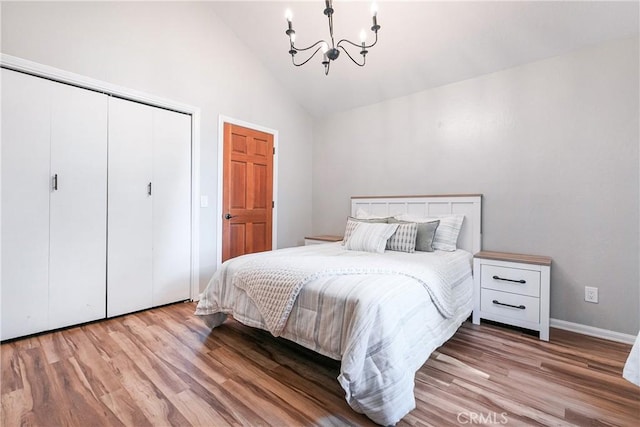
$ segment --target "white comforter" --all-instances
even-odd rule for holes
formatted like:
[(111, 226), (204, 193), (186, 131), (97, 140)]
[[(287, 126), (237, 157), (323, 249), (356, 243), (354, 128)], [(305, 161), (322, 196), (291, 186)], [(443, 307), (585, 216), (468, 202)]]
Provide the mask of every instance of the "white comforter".
[(629, 381), (639, 386), (640, 386), (640, 332), (636, 338), (626, 362), (623, 371), (623, 377)]
[[(341, 362), (341, 372), (338, 379), (346, 394), (346, 400), (353, 409), (384, 425), (394, 424), (415, 407), (413, 391), (415, 373), (427, 359), (433, 350), (449, 339), (472, 310), (471, 254), (463, 251), (426, 253), (418, 252), (411, 254), (387, 251), (383, 254), (348, 251), (338, 243), (284, 249), (265, 254), (253, 254), (229, 260), (216, 272), (202, 295), (196, 311), (212, 327), (219, 326), (229, 313), (240, 322), (253, 327), (269, 330), (259, 308), (244, 290), (233, 284), (234, 277), (269, 256), (290, 258), (293, 264), (303, 264), (310, 257), (337, 257), (354, 260), (354, 264), (363, 265), (370, 262), (378, 268), (379, 272), (367, 274), (318, 274), (305, 283), (292, 307), (281, 336)], [(450, 295), (450, 313), (442, 313), (433, 302), (425, 284), (417, 278), (402, 274), (383, 274), (384, 265), (395, 265), (401, 262), (418, 263), (431, 266), (434, 270), (431, 287), (444, 286), (449, 289), (436, 291), (438, 295)]]

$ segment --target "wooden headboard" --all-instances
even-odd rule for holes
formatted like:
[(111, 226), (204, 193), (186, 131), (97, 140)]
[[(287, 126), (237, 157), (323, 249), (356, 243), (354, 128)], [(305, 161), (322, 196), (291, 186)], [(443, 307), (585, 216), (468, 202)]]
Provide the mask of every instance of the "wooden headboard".
[(356, 216), (357, 210), (361, 209), (372, 215), (381, 216), (392, 216), (406, 213), (414, 215), (427, 216), (433, 216), (451, 214), (465, 214), (465, 219), (458, 240), (458, 247), (475, 254), (482, 249), (482, 229), (481, 210), (482, 194), (464, 194), (462, 195), (436, 195), (414, 196), (355, 196), (351, 198), (351, 215)]

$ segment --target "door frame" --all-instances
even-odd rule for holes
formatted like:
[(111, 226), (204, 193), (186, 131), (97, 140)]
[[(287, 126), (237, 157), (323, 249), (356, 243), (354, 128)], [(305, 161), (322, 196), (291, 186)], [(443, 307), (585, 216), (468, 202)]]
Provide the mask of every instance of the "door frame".
[(251, 123), (238, 119), (223, 115), (219, 115), (218, 128), (218, 171), (217, 176), (218, 180), (217, 191), (216, 226), (216, 264), (218, 269), (222, 263), (222, 257), (223, 223), (222, 219), (223, 209), (223, 196), (224, 140), (224, 124), (227, 123), (252, 129), (273, 135), (274, 158), (273, 159), (273, 192), (272, 194), (274, 205), (272, 212), (272, 249), (277, 249), (277, 233), (278, 193), (278, 157), (279, 153), (278, 146), (278, 131), (264, 126)]
[(2, 53), (0, 57), (0, 67), (5, 68), (64, 83), (74, 86), (100, 92), (117, 97), (187, 114), (191, 116), (191, 261), (190, 284), (190, 300), (196, 300), (200, 293), (200, 245), (200, 146), (201, 112), (200, 108), (194, 106), (173, 101), (133, 89), (113, 84), (24, 59)]

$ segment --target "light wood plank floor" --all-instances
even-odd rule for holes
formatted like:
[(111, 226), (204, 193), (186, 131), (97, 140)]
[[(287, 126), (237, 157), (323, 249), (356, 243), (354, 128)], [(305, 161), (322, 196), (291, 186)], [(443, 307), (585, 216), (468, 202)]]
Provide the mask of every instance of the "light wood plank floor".
[[(367, 418), (352, 411), (344, 400), (344, 395), (336, 380), (340, 364), (285, 341), (230, 320), (212, 332), (193, 314), (194, 303), (182, 303), (6, 343), (1, 346), (1, 426), (125, 426), (328, 425), (373, 425)], [(488, 324), (474, 326), (467, 321), (449, 342), (435, 352), (417, 374), (415, 393), (418, 406), (398, 424), (402, 426), (508, 425), (591, 426), (601, 425), (637, 426), (640, 419), (640, 389), (620, 377), (630, 346), (552, 329), (551, 342), (541, 342), (535, 336)]]

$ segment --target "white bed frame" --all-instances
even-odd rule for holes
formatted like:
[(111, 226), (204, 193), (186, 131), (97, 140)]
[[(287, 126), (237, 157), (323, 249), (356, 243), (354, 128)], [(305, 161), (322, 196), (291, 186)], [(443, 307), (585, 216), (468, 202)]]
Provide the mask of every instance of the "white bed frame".
[(414, 196), (355, 196), (351, 198), (351, 215), (356, 216), (357, 210), (361, 209), (372, 215), (381, 216), (392, 216), (402, 214), (409, 214), (423, 216), (434, 216), (452, 214), (464, 214), (465, 218), (458, 240), (458, 247), (474, 254), (482, 250), (482, 231), (481, 210), (482, 194), (463, 194), (461, 195), (436, 195)]

